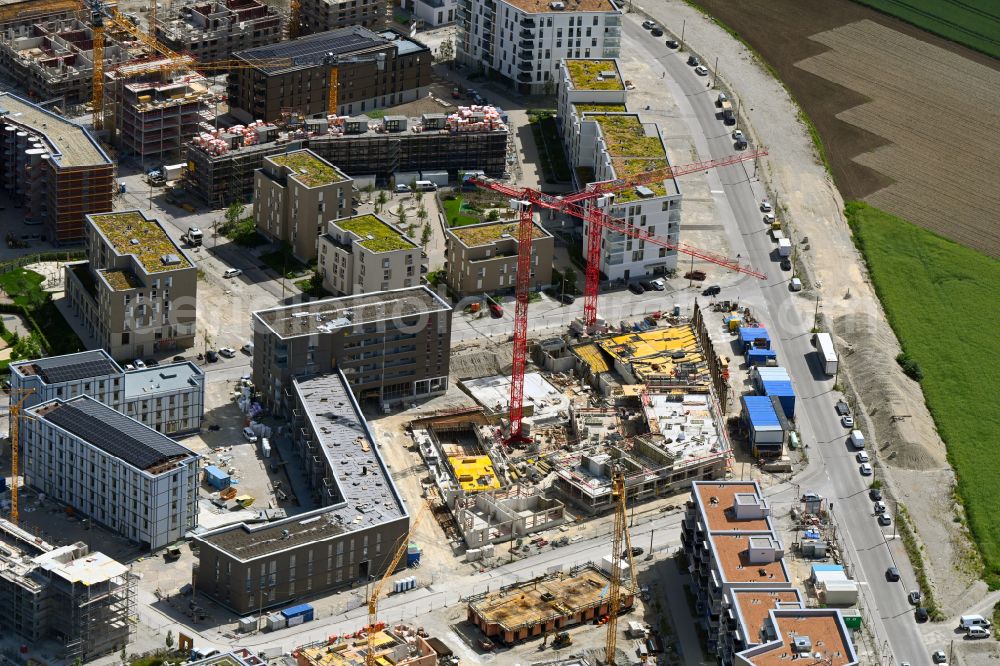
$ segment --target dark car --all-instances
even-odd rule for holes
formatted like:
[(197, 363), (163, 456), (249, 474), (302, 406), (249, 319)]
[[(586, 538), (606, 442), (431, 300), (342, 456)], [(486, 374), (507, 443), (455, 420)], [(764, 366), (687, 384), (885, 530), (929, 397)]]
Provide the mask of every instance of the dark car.
[(206, 353), (206, 358), (209, 363), (213, 363), (218, 361), (219, 357), (216, 351), (211, 350)]
[(923, 623), (929, 621), (929, 614), (926, 608), (918, 607), (915, 611), (915, 620), (919, 623)]
[(563, 303), (568, 305), (575, 303), (575, 297), (570, 294), (561, 294), (558, 299)]
[(883, 497), (880, 488), (871, 488), (869, 492), (869, 496), (872, 501), (881, 501)]
[(633, 282), (628, 285), (628, 289), (633, 293), (637, 295), (642, 295), (646, 291), (640, 283)]
[(662, 29), (658, 27), (655, 27), (651, 29), (651, 35), (655, 37), (660, 37), (664, 34)]
[(146, 359), (145, 362), (148, 367), (154, 367), (159, 365), (159, 362), (155, 359), (150, 358), (152, 359)]
[(666, 40), (665, 45), (670, 48), (673, 49), (678, 48), (679, 44), (676, 40), (670, 39), (671, 40)]
[(651, 291), (655, 289), (651, 281), (647, 280), (640, 280), (639, 283), (645, 291)]
[(687, 60), (687, 64), (691, 66), (696, 66), (700, 65), (700, 61), (696, 56), (692, 55), (690, 55)]
[(186, 360), (184, 356), (178, 355), (179, 356), (174, 356), (172, 359), (173, 362), (182, 362)]
[(717, 295), (721, 293), (721, 287), (718, 285), (712, 285), (703, 290), (703, 295), (708, 296), (712, 296)]
[(888, 582), (898, 582), (901, 577), (897, 567), (893, 566), (887, 568), (885, 575)]
[(789, 271), (793, 268), (790, 260), (788, 257), (783, 257), (780, 263), (781, 270)]
[[(643, 548), (634, 545), (631, 549), (631, 554), (633, 557), (637, 556), (642, 555), (644, 551)], [(622, 558), (627, 558), (629, 554), (628, 550), (622, 552)]]
[(920, 590), (911, 590), (908, 595), (908, 600), (911, 605), (915, 606), (919, 606), (922, 598)]
[(847, 402), (843, 400), (840, 400), (836, 403), (835, 408), (838, 416), (845, 416), (850, 414), (850, 408)]

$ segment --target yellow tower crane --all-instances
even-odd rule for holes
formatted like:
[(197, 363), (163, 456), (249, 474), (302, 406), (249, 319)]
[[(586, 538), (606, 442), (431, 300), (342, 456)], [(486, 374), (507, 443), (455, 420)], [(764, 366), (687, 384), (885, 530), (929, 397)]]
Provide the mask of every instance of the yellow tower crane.
[(619, 557), (627, 558), (629, 579), (628, 590), (634, 596), (636, 589), (635, 570), (627, 518), (627, 497), (624, 472), (617, 465), (612, 474), (612, 503), (614, 507), (614, 526), (612, 536), (612, 560), (615, 564), (610, 573), (611, 579), (609, 587), (609, 606), (607, 628), (605, 662), (609, 666), (614, 665), (617, 639), (617, 626), (618, 616), (621, 610), (621, 571), (618, 565)]
[(23, 402), (34, 392), (34, 389), (28, 389), (22, 393), (17, 401), (10, 406), (11, 426), (10, 438), (11, 442), (11, 500), (10, 521), (16, 525), (19, 521), (19, 429)]
[(375, 639), (377, 620), (378, 602), (387, 580), (391, 577), (407, 549), (410, 538), (415, 534), (417, 528), (426, 514), (429, 510), (429, 505), (426, 501), (422, 506), (417, 516), (413, 519), (407, 532), (402, 538), (402, 542), (397, 549), (385, 573), (373, 587), (368, 603), (367, 649), (365, 660), (365, 666), (378, 666), (378, 660), (375, 653)]
[(95, 11), (92, 16), (93, 36), (93, 43), (92, 54), (93, 62), (92, 103), (93, 127), (95, 131), (103, 130), (104, 118), (103, 105), (104, 89), (104, 16), (99, 12)]

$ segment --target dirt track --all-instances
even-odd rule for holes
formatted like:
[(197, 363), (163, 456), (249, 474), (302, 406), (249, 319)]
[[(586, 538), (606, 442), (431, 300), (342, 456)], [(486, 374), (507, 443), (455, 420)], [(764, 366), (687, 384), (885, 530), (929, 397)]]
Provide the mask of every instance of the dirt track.
[(1000, 101), (1000, 63), (846, 0), (825, 0), (822, 4), (797, 0), (746, 0), (737, 4), (723, 0), (700, 0), (700, 4), (743, 36), (771, 64), (815, 124), (825, 143), (834, 178), (845, 199), (859, 198), (983, 252), (1000, 257), (996, 186), (1000, 176), (1000, 137), (988, 128), (998, 126), (997, 105)]

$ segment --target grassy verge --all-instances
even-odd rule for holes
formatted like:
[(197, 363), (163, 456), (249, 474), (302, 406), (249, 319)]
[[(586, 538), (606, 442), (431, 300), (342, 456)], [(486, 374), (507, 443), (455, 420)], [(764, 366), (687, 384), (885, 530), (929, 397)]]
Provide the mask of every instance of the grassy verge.
[(926, 609), (931, 620), (938, 621), (945, 619), (944, 615), (938, 606), (934, 594), (933, 589), (927, 576), (922, 550), (917, 540), (907, 509), (901, 505), (897, 505), (896, 519), (898, 532), (915, 573), (916, 579), (923, 598), (922, 604)]
[(238, 221), (234, 223), (223, 223), (218, 228), (218, 232), (222, 234), (237, 244), (244, 247), (255, 247), (268, 243), (267, 239), (262, 236), (257, 232), (253, 216)]
[(304, 293), (315, 298), (325, 298), (333, 295), (323, 287), (323, 281), (322, 276), (318, 271), (308, 278), (296, 281), (294, 284)]
[(295, 258), (290, 247), (284, 245), (281, 249), (261, 255), (260, 260), (269, 268), (288, 279), (295, 279), (300, 278), (307, 272), (308, 267)]
[(862, 250), (877, 292), (907, 358), (920, 365), (923, 393), (956, 473), (958, 495), (963, 501), (970, 531), (984, 560), (984, 579), (993, 589), (1000, 587), (1000, 498), (1000, 461), (995, 452), (1000, 423), (1000, 405), (990, 378), (1000, 375), (1000, 357), (994, 352), (996, 328), (988, 323), (1000, 307), (1000, 262), (860, 202), (849, 202), (845, 211), (858, 245)]

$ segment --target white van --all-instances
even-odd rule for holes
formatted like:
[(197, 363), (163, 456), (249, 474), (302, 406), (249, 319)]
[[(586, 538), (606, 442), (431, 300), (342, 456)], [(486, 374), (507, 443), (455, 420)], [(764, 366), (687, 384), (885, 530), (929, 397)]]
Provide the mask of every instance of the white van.
[(980, 615), (963, 615), (960, 619), (959, 628), (968, 630), (972, 627), (977, 627), (988, 628), (991, 626), (991, 622)]
[(858, 430), (852, 430), (850, 434), (849, 440), (853, 448), (858, 449), (864, 449), (865, 445), (865, 438), (862, 432)]
[(434, 182), (427, 180), (417, 180), (415, 182), (416, 190), (422, 192), (437, 191), (437, 186)]

